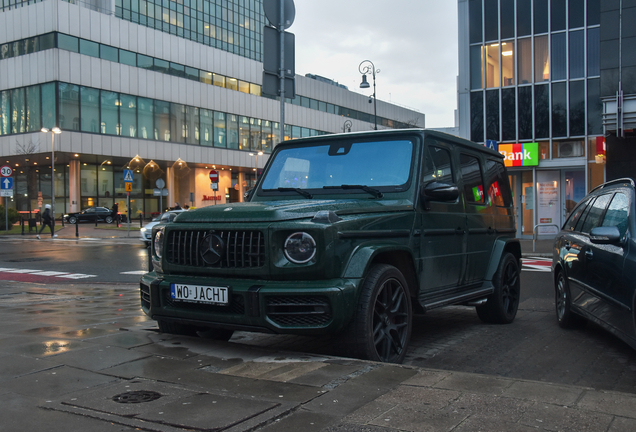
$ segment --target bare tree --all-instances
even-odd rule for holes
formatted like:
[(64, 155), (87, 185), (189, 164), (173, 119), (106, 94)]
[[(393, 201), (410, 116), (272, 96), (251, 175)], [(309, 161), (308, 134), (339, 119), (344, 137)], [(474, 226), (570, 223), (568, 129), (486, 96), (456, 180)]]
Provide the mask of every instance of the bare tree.
[[(16, 141), (16, 154), (24, 156), (24, 172), (26, 176), (27, 197), (26, 198), (27, 204), (26, 208), (30, 213), (32, 210), (31, 204), (33, 199), (37, 199), (37, 172), (31, 168), (30, 162), (31, 156), (39, 151), (39, 146), (30, 141), (27, 143), (21, 144)], [(16, 206), (19, 211), (21, 197), (16, 194)]]

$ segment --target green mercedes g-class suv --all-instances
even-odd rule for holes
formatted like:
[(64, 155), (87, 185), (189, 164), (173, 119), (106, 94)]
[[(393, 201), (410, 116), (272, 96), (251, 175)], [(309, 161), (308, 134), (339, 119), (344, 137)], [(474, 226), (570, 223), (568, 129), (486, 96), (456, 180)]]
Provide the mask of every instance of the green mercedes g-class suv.
[(157, 322), (161, 332), (199, 335), (228, 340), (234, 330), (307, 335), (333, 334), (344, 355), (379, 361), (400, 363), (405, 357), (412, 329), (413, 314), (448, 305), (475, 306), (480, 320), (490, 323), (511, 323), (516, 315), (520, 292), (520, 244), (517, 240), (510, 187), (502, 156), (495, 151), (457, 137), (428, 130), (412, 129), (319, 136), (280, 143), (274, 150), (247, 202), (210, 206), (179, 214), (172, 223), (155, 226), (152, 233), (151, 258), (153, 270), (142, 277), (140, 285), (142, 310)]

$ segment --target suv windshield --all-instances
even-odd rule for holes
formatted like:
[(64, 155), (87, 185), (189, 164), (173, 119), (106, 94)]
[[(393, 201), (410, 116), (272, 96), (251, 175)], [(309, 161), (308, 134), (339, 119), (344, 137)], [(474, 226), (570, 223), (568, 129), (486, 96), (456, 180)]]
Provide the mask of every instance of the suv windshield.
[(394, 140), (392, 141), (362, 142), (342, 142), (283, 149), (277, 153), (262, 183), (262, 191), (286, 191), (302, 189), (323, 190), (331, 192), (335, 189), (365, 191), (378, 196), (382, 195), (374, 192), (369, 192), (369, 188), (394, 187), (406, 184), (410, 177), (414, 146), (410, 140)]

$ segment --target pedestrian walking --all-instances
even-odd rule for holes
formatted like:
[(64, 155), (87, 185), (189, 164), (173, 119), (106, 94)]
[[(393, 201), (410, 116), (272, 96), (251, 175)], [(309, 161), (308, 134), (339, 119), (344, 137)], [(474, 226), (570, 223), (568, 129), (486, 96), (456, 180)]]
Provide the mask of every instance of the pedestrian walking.
[(51, 238), (58, 237), (54, 232), (54, 227), (53, 220), (51, 212), (51, 205), (46, 203), (45, 209), (41, 216), (41, 227), (36, 237), (40, 240), (40, 235), (46, 226), (49, 226), (51, 233)]
[(112, 207), (113, 215), (117, 225), (119, 228), (120, 222), (120, 216), (118, 208), (118, 204), (119, 203), (115, 202)]

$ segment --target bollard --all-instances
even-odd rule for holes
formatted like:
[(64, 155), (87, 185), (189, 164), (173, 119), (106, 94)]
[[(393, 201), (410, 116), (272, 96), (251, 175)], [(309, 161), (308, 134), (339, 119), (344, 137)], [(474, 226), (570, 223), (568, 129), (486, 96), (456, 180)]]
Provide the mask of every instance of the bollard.
[(95, 227), (96, 227), (98, 226), (97, 221), (98, 223), (98, 218), (96, 214), (94, 221), (95, 219)]
[(75, 236), (78, 237), (79, 237), (78, 228), (79, 224), (78, 221), (76, 221), (75, 226)]
[(22, 230), (21, 234), (23, 235), (25, 234), (24, 231), (24, 219), (21, 218), (21, 232)]
[(140, 219), (139, 217), (140, 224), (140, 228), (144, 227), (143, 226), (143, 221), (142, 214), (140, 214)]

